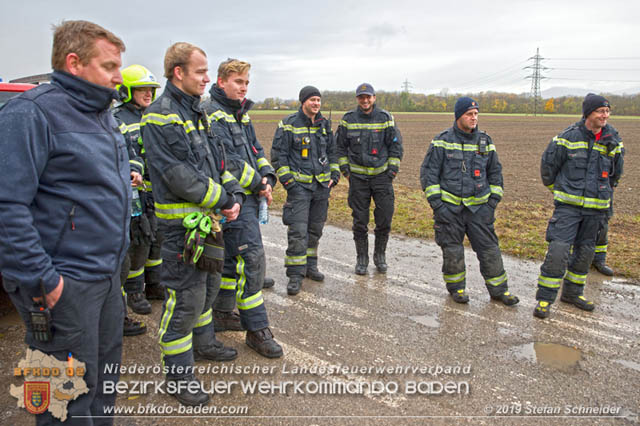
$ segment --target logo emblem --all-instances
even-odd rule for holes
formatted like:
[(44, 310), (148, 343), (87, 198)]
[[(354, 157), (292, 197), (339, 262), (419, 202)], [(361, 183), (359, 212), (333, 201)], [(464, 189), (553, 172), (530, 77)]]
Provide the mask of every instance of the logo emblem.
[(360, 89), (362, 91), (366, 90), (367, 88), (368, 87), (364, 84), (363, 84)]
[(26, 410), (30, 413), (35, 414), (43, 414), (47, 409), (50, 402), (50, 382), (24, 382), (24, 401)]

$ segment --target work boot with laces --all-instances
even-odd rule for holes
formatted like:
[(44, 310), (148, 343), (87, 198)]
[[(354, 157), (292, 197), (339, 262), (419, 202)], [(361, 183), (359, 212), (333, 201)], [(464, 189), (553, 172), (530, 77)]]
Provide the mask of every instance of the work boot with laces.
[(146, 332), (147, 328), (144, 322), (138, 321), (132, 319), (125, 315), (124, 321), (123, 332), (123, 336), (133, 336), (143, 334)]
[(237, 358), (237, 353), (236, 349), (229, 347), (224, 346), (222, 342), (215, 340), (212, 345), (206, 348), (198, 349), (194, 349), (194, 360), (197, 361), (205, 360), (218, 361), (229, 361)]
[(268, 327), (255, 331), (247, 331), (245, 340), (247, 345), (261, 355), (268, 358), (280, 358), (283, 354), (282, 347), (276, 342), (270, 329)]
[(142, 315), (146, 315), (151, 313), (152, 309), (151, 305), (146, 298), (144, 292), (136, 292), (132, 293), (127, 293), (127, 303), (131, 310), (136, 313)]
[(241, 331), (245, 330), (241, 323), (240, 317), (237, 313), (233, 312), (226, 312), (214, 310), (213, 315), (214, 328), (215, 332), (232, 331)]

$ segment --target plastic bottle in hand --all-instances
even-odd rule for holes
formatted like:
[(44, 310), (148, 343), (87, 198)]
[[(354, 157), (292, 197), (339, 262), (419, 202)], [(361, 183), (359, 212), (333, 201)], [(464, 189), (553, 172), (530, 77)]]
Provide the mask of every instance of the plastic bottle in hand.
[(260, 197), (259, 210), (259, 223), (262, 224), (268, 224), (269, 220), (268, 203), (266, 197)]
[(132, 187), (132, 216), (140, 216), (142, 213), (142, 205), (140, 197), (139, 191), (136, 187)]

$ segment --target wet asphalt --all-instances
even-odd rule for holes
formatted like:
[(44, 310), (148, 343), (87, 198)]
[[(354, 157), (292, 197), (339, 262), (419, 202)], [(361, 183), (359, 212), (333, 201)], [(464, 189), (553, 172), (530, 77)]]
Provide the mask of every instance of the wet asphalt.
[[(244, 345), (244, 332), (219, 332), (218, 339), (237, 348), (240, 356), (234, 362), (212, 365), (252, 369), (263, 368), (267, 373), (238, 372), (197, 374), (207, 389), (217, 382), (236, 382), (231, 391), (213, 395), (210, 406), (246, 406), (248, 412), (234, 416), (211, 414), (186, 419), (175, 417), (118, 417), (115, 424), (358, 424), (638, 424), (640, 409), (640, 285), (620, 279), (610, 279), (592, 271), (584, 294), (598, 306), (592, 314), (558, 301), (552, 307), (551, 318), (542, 320), (532, 317), (539, 263), (504, 257), (510, 290), (520, 298), (520, 304), (510, 308), (490, 299), (481, 276), (475, 254), (466, 246), (468, 305), (457, 304), (450, 299), (441, 277), (441, 252), (435, 243), (392, 235), (387, 249), (388, 273), (378, 274), (371, 260), (366, 277), (354, 275), (355, 249), (350, 231), (327, 225), (319, 247), (319, 269), (326, 275), (322, 284), (305, 279), (300, 294), (288, 297), (283, 259), (286, 248), (286, 231), (279, 216), (272, 214), (269, 224), (262, 226), (268, 275), (276, 279), (276, 286), (263, 292), (273, 332), (286, 353), (282, 359), (265, 359)], [(153, 314), (144, 318), (150, 331), (142, 336), (126, 338), (123, 364), (159, 365), (156, 337), (161, 305), (155, 301)], [(151, 393), (119, 396), (118, 405), (167, 404), (177, 410), (178, 404), (170, 396)], [(124, 374), (122, 381), (162, 380), (162, 375)], [(240, 382), (249, 383), (265, 381), (263, 392), (242, 389)], [(15, 425), (29, 418), (13, 409)], [(372, 253), (374, 237), (371, 233), (369, 246)]]

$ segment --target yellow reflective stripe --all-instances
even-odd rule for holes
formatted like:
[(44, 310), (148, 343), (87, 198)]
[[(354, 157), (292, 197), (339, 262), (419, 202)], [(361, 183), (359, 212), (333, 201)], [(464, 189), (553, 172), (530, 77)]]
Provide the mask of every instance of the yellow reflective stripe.
[[(229, 114), (222, 110), (218, 110), (208, 115), (209, 121), (215, 120), (218, 121), (223, 120), (230, 123), (236, 123), (237, 121), (233, 115)], [(250, 118), (248, 114), (244, 113), (241, 119), (242, 124), (247, 124), (250, 122)]]
[(222, 183), (225, 184), (234, 180), (236, 180), (236, 179), (230, 172), (226, 171), (221, 175), (221, 177)]
[(130, 270), (127, 276), (127, 279), (135, 278), (141, 276), (143, 273), (144, 275), (145, 267), (146, 266), (142, 266), (140, 269), (136, 270)]
[(548, 188), (552, 193), (554, 189), (554, 184), (549, 184), (551, 185), (546, 185), (547, 189)]
[(400, 167), (399, 166), (401, 161), (399, 158), (393, 157), (389, 157), (388, 160), (389, 165), (396, 166)]
[(263, 157), (261, 157), (257, 159), (257, 164), (260, 169), (264, 167), (271, 167), (271, 165), (267, 159)]
[[(281, 121), (278, 126), (278, 127), (283, 129), (284, 131), (288, 131), (297, 134), (313, 133), (319, 130), (321, 128), (319, 127), (295, 127), (291, 125), (287, 124), (285, 124)], [(325, 131), (324, 127), (322, 131)]]
[(357, 174), (373, 176), (382, 173), (388, 169), (388, 161), (381, 166), (375, 168), (362, 166), (353, 163), (349, 163), (350, 171)]
[(435, 184), (437, 185), (433, 185), (426, 187), (424, 191), (427, 198), (431, 197), (432, 195), (441, 194), (441, 188), (439, 184)]
[(213, 319), (212, 309), (210, 307), (207, 311), (200, 315), (198, 319), (198, 321), (194, 327), (194, 328), (201, 327), (205, 326), (211, 323)]
[[(461, 144), (449, 142), (442, 140), (432, 140), (431, 143), (433, 146), (443, 148), (447, 150), (473, 151), (478, 151), (480, 147), (476, 144)], [(494, 144), (489, 144), (485, 147), (487, 151), (496, 151)]]
[(465, 280), (466, 276), (466, 271), (456, 274), (444, 274), (443, 277), (445, 282), (448, 283), (455, 283), (460, 282)]
[(540, 275), (538, 279), (538, 285), (544, 287), (555, 289), (555, 288), (559, 288), (562, 282), (562, 278), (553, 278)]
[(238, 283), (238, 287), (236, 293), (236, 303), (239, 310), (248, 310), (256, 307), (263, 304), (262, 292), (260, 291), (253, 295), (247, 298), (242, 298), (243, 293), (244, 295), (246, 281), (246, 277), (244, 269), (245, 265), (245, 262), (241, 255), (236, 256), (237, 261), (236, 273), (239, 278)]
[(176, 293), (173, 289), (166, 287), (166, 289), (169, 295), (168, 299), (165, 300), (164, 312), (162, 316), (160, 325), (158, 333), (159, 335), (159, 342), (161, 342), (162, 338), (168, 329), (168, 325), (173, 315), (174, 310), (176, 303)]
[(585, 285), (587, 276), (586, 274), (582, 275), (580, 275), (567, 271), (564, 278), (569, 281), (575, 284), (581, 285)]
[(313, 177), (312, 175), (308, 175), (296, 172), (291, 172), (293, 175), (296, 181), (304, 183), (310, 183), (313, 181)]
[(221, 185), (215, 182), (210, 178), (208, 178), (209, 182), (207, 192), (203, 200), (199, 205), (206, 208), (210, 209), (217, 204), (221, 196), (223, 189)]
[(307, 261), (307, 257), (308, 256), (305, 255), (301, 256), (285, 256), (284, 261), (285, 259), (285, 266), (306, 265)]
[(152, 185), (151, 181), (145, 180), (143, 180), (143, 185), (142, 190), (143, 190), (147, 192), (152, 192)]
[[(176, 114), (171, 114), (165, 115), (154, 113), (148, 113), (143, 116), (139, 125), (144, 126), (148, 124), (153, 124), (157, 125), (162, 126), (169, 124), (174, 124), (181, 125), (185, 129), (186, 133), (196, 130), (196, 128), (191, 120), (184, 121)], [(204, 127), (202, 123), (199, 123), (198, 130), (204, 130)]]
[(609, 156), (613, 156), (612, 157), (618, 154), (621, 154), (623, 149), (624, 149), (624, 145), (623, 145), (622, 141), (620, 141), (617, 147), (609, 153)]
[(507, 281), (507, 277), (506, 272), (501, 275), (497, 277), (488, 279), (486, 280), (486, 284), (494, 286), (498, 286), (502, 284)]
[(188, 335), (182, 338), (169, 342), (164, 342), (160, 341), (159, 343), (161, 347), (163, 355), (175, 355), (187, 352), (192, 349), (192, 333), (189, 333)]
[(560, 138), (556, 136), (552, 140), (557, 143), (556, 144), (572, 150), (577, 149), (588, 149), (588, 142), (584, 141), (579, 141), (573, 142), (566, 139)]
[(247, 310), (252, 309), (263, 304), (263, 300), (262, 291), (257, 291), (259, 292), (245, 299), (237, 298), (237, 306), (239, 310)]
[(490, 192), (480, 197), (472, 196), (464, 198), (459, 197), (444, 190), (441, 190), (441, 199), (452, 204), (458, 205), (463, 204), (466, 206), (477, 205), (486, 203), (491, 194)]
[(145, 262), (145, 266), (146, 268), (150, 268), (158, 266), (162, 264), (162, 258), (158, 259), (147, 259)]
[(493, 195), (494, 194), (498, 195), (502, 197), (503, 195), (503, 189), (501, 186), (495, 185), (490, 185), (490, 191)]
[(317, 248), (307, 248), (306, 255), (306, 256), (311, 257), (317, 257), (318, 255), (318, 253)]
[(255, 170), (246, 162), (245, 162), (241, 177), (239, 181), (240, 186), (244, 188), (247, 188), (251, 183), (255, 175)]
[(330, 173), (323, 173), (315, 175), (315, 178), (320, 182), (325, 182), (329, 180), (330, 178)]
[(586, 208), (603, 209), (608, 209), (610, 206), (610, 199), (603, 200), (601, 199), (591, 198), (575, 195), (569, 194), (558, 190), (554, 190), (554, 200), (567, 204)]
[(605, 244), (606, 245), (596, 245), (595, 248), (595, 253), (606, 253), (607, 251), (607, 247), (609, 247)]
[(341, 157), (338, 159), (338, 163), (340, 166), (348, 164), (348, 157), (344, 156), (345, 157)]
[(140, 174), (144, 174), (144, 164), (140, 162), (133, 160), (129, 160), (129, 163), (132, 165), (138, 166), (140, 169)]
[(336, 163), (330, 163), (330, 170), (333, 172), (339, 172), (339, 165)]
[(289, 166), (281, 166), (276, 172), (279, 178), (280, 177), (284, 176), (286, 174), (291, 173), (290, 168)]
[(392, 120), (380, 123), (350, 123), (344, 120), (341, 120), (340, 124), (349, 130), (359, 130), (363, 129), (372, 130), (380, 130), (385, 129), (389, 127), (393, 127), (394, 123), (393, 118)]
[(141, 125), (140, 122), (136, 122), (138, 123), (133, 123), (129, 125), (124, 124), (124, 123), (119, 126), (119, 128), (122, 134), (126, 134), (126, 133), (134, 131), (139, 130)]
[(188, 215), (194, 212), (202, 212), (206, 213), (207, 211), (195, 204), (191, 203), (163, 204), (154, 201), (155, 213), (158, 218), (169, 220), (176, 219), (182, 219)]
[(229, 290), (236, 290), (237, 284), (236, 279), (234, 278), (225, 277), (223, 276), (221, 280), (221, 282), (220, 289)]

